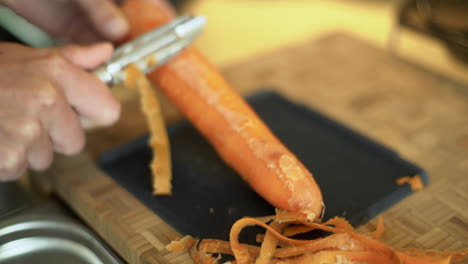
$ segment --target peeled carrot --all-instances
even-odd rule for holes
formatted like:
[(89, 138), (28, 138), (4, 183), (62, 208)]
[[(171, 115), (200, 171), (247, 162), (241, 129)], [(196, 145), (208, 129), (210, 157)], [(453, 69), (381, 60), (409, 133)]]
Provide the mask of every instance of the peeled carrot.
[[(289, 151), (274, 135), (245, 101), (224, 79), (218, 71), (193, 47), (189, 47), (161, 68), (149, 74), (149, 78), (185, 115), (213, 146), (217, 152), (226, 163), (239, 173), (242, 178), (260, 195), (271, 204), (276, 207), (288, 211), (300, 211), (312, 221), (321, 215), (323, 206), (321, 191), (310, 173), (294, 154)], [(175, 14), (168, 4), (162, 0), (127, 0), (122, 9), (128, 18), (131, 29), (131, 34), (130, 38), (134, 38), (173, 19)]]

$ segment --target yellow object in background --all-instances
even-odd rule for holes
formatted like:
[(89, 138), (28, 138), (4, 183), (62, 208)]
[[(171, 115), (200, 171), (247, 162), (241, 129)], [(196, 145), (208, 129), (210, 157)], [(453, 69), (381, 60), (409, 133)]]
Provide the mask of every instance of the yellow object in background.
[(319, 37), (329, 32), (341, 31), (349, 33), (367, 41), (374, 45), (390, 52), (389, 40), (392, 35), (396, 37), (396, 48), (393, 52), (410, 61), (423, 66), (432, 71), (442, 73), (457, 81), (468, 84), (468, 67), (454, 60), (440, 42), (407, 30), (399, 30), (395, 36), (395, 23), (397, 15), (396, 1), (344, 0), (200, 0), (195, 2), (187, 10), (192, 13), (205, 15), (208, 19), (208, 25), (203, 34), (197, 42), (198, 47), (218, 66), (224, 66), (295, 43)]

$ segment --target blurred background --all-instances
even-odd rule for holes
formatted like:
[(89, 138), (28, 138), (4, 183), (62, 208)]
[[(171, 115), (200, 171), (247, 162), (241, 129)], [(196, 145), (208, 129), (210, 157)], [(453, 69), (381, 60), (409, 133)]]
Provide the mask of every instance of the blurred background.
[[(217, 66), (229, 65), (288, 45), (320, 37), (325, 34), (338, 31), (346, 32), (365, 40), (371, 44), (424, 67), (429, 70), (440, 73), (460, 82), (468, 84), (468, 1), (461, 0), (294, 0), (172, 0), (171, 2), (182, 13), (204, 14), (208, 19), (208, 25), (204, 33), (196, 44)], [(0, 23), (7, 32), (2, 32), (2, 39), (9, 39), (8, 31), (25, 31), (23, 23), (15, 22), (13, 27), (6, 10), (0, 9)], [(51, 44), (40, 33), (28, 31), (29, 42), (38, 46)]]
[(229, 64), (294, 43), (309, 40), (331, 32), (342, 31), (356, 36), (370, 43), (429, 69), (443, 74), (468, 84), (468, 1), (458, 0), (406, 0), (402, 1), (382, 0), (200, 0), (196, 1), (188, 1), (188, 6), (182, 7), (184, 11), (207, 15), (209, 21), (207, 29), (197, 44), (215, 63), (222, 65)]

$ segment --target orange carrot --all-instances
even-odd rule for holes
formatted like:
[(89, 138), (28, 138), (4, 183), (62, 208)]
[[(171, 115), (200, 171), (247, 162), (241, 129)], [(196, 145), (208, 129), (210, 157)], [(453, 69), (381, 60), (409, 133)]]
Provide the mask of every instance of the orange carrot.
[[(321, 192), (311, 174), (299, 160), (272, 133), (240, 95), (228, 84), (217, 70), (193, 47), (189, 47), (165, 65), (149, 75), (150, 80), (176, 105), (212, 145), (225, 162), (237, 171), (244, 180), (260, 195), (275, 207), (288, 211), (301, 211), (311, 219), (319, 217), (322, 211), (322, 197)], [(134, 38), (157, 26), (164, 24), (175, 17), (173, 10), (162, 0), (127, 0), (122, 9), (128, 18), (131, 28), (131, 38)]]

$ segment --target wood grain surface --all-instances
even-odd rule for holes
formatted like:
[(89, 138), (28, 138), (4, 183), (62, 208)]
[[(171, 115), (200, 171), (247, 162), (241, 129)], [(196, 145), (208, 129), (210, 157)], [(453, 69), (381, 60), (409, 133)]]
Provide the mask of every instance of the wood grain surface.
[[(337, 33), (320, 39), (298, 44), (273, 53), (262, 55), (224, 69), (225, 76), (241, 93), (246, 94), (263, 89), (275, 90), (293, 100), (313, 107), (333, 118), (399, 152), (401, 156), (420, 165), (428, 172), (431, 183), (424, 190), (414, 194), (382, 214), (387, 228), (383, 240), (393, 247), (416, 247), (424, 249), (455, 250), (468, 247), (468, 87), (464, 87), (407, 63), (349, 36)], [(88, 134), (88, 151), (74, 157), (59, 157), (52, 168), (39, 180), (43, 183), (47, 182), (68, 205), (86, 222), (93, 228), (129, 263), (191, 263), (188, 255), (170, 253), (164, 250), (164, 245), (180, 236), (177, 232), (133, 197), (109, 177), (95, 167), (94, 160), (99, 154), (146, 132), (146, 127), (136, 100), (126, 100), (121, 121), (114, 127), (93, 132)], [(180, 118), (178, 112), (165, 101), (168, 122)], [(373, 229), (373, 220), (359, 229), (364, 230)]]

